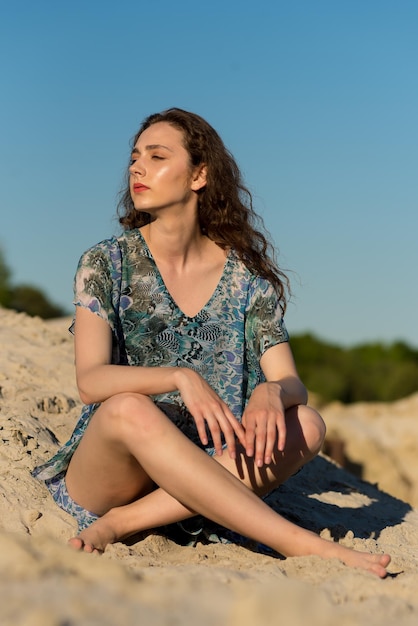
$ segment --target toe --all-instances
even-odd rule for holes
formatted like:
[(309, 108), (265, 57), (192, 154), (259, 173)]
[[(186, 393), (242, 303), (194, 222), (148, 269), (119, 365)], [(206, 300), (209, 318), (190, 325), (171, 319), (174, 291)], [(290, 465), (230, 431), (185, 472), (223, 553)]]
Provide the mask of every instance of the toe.
[(84, 544), (81, 538), (77, 537), (72, 537), (74, 538), (69, 539), (68, 544), (69, 545), (73, 548), (77, 550), (82, 550), (84, 546)]

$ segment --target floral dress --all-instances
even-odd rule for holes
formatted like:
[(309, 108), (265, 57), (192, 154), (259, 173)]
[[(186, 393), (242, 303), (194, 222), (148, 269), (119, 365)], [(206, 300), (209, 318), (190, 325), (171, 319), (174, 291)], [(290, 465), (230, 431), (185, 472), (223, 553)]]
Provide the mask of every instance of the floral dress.
[[(136, 229), (101, 242), (90, 249), (81, 257), (74, 282), (75, 305), (87, 308), (107, 322), (112, 330), (113, 344), (112, 362), (126, 366), (167, 367), (188, 367), (198, 372), (229, 407), (237, 419), (241, 420), (244, 408), (256, 385), (265, 380), (260, 364), (260, 358), (269, 347), (289, 340), (282, 316), (282, 311), (276, 291), (268, 281), (252, 274), (232, 250), (228, 254), (220, 280), (210, 299), (196, 315), (191, 317), (184, 314), (170, 295), (140, 230)], [(34, 475), (42, 480), (48, 480), (65, 471), (76, 448), (91, 418), (99, 404), (83, 406), (81, 415), (70, 439), (49, 461), (34, 470)], [(205, 449), (200, 441), (194, 421), (184, 404), (178, 391), (151, 396), (157, 406), (197, 445)], [(210, 440), (207, 451), (213, 450)]]

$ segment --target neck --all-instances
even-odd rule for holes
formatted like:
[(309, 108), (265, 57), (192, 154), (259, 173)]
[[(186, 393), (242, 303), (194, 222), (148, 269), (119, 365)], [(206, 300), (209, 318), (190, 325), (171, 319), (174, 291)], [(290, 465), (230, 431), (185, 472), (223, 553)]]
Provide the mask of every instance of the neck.
[(188, 261), (192, 260), (201, 254), (209, 239), (202, 234), (198, 223), (180, 222), (177, 220), (171, 224), (166, 221), (156, 220), (141, 229), (144, 238), (154, 258), (159, 261), (182, 266), (186, 265)]

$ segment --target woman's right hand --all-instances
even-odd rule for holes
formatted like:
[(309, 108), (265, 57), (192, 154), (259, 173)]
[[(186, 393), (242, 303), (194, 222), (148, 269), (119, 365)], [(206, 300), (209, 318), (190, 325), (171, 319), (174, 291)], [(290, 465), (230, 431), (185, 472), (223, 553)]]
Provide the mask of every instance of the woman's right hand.
[(206, 425), (209, 429), (217, 455), (222, 455), (222, 443), (221, 434), (223, 434), (228, 451), (231, 458), (236, 459), (236, 437), (245, 448), (245, 432), (243, 427), (233, 414), (228, 407), (204, 379), (196, 371), (186, 368), (179, 368), (176, 373), (177, 387), (186, 406), (195, 421), (199, 436), (203, 446), (208, 444)]

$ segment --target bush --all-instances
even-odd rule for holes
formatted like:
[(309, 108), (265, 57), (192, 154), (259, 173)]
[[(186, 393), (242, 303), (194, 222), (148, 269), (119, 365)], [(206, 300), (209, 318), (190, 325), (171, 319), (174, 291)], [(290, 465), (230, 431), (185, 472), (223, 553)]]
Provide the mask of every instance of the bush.
[(5, 261), (4, 254), (0, 248), (0, 305), (7, 308), (9, 304), (10, 300), (11, 294), (10, 282), (11, 272)]
[(51, 303), (42, 291), (35, 287), (27, 285), (20, 285), (14, 286), (11, 282), (11, 272), (7, 264), (2, 250), (0, 248), (0, 306), (10, 309), (14, 309), (20, 312), (24, 312), (32, 316), (39, 316), (45, 319), (61, 317), (67, 313), (62, 308)]
[(36, 288), (28, 285), (20, 285), (12, 289), (9, 308), (11, 308), (19, 312), (24, 312), (31, 316), (38, 316), (44, 319), (62, 317), (65, 313), (63, 309), (49, 302), (43, 292)]
[(366, 344), (350, 348), (344, 348), (321, 341), (310, 334), (303, 334), (292, 338), (291, 344), (300, 376), (309, 390), (319, 395), (323, 401), (327, 402), (336, 400), (346, 403), (364, 401), (393, 401), (418, 391), (418, 352), (402, 342), (396, 342), (388, 346), (380, 343)]

